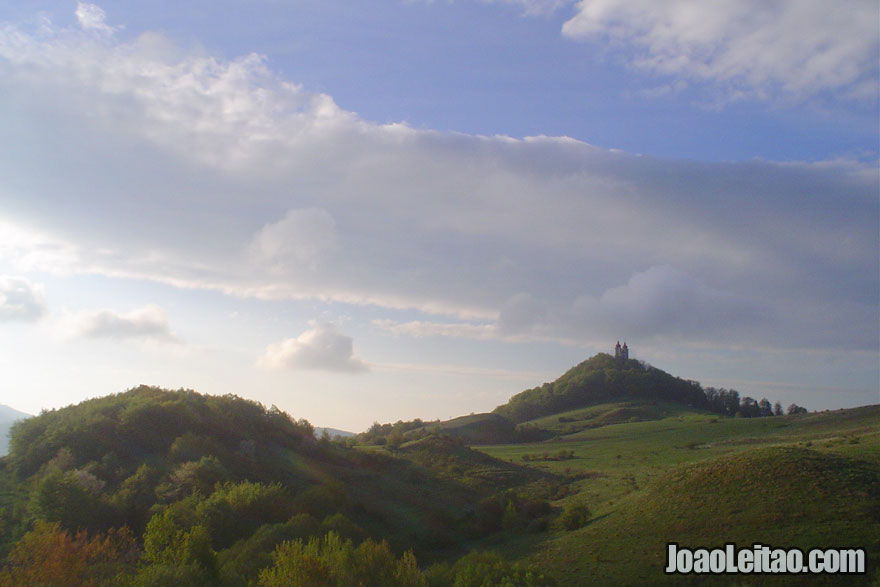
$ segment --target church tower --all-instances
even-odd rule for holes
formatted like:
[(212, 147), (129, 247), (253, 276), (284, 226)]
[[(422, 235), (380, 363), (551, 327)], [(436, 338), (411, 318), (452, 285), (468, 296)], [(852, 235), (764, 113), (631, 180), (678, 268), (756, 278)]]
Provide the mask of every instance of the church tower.
[(627, 360), (629, 357), (629, 350), (626, 342), (625, 341), (622, 347), (618, 339), (615, 349), (615, 353), (614, 355), (616, 359), (620, 359)]

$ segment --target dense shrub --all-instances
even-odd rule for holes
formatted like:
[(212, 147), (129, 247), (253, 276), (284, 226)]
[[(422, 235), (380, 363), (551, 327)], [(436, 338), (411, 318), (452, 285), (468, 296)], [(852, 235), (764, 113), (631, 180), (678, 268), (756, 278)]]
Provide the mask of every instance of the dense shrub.
[(332, 531), (322, 538), (313, 538), (305, 543), (301, 540), (281, 544), (274, 552), (274, 565), (260, 573), (259, 582), (260, 587), (310, 587), (318, 585), (337, 586), (359, 585), (420, 587), (426, 584), (411, 552), (404, 553), (398, 560), (385, 542), (377, 543), (368, 539), (355, 548), (350, 540), (344, 540)]
[(586, 504), (570, 501), (564, 507), (559, 519), (562, 526), (568, 530), (574, 530), (587, 524), (591, 518), (591, 512)]

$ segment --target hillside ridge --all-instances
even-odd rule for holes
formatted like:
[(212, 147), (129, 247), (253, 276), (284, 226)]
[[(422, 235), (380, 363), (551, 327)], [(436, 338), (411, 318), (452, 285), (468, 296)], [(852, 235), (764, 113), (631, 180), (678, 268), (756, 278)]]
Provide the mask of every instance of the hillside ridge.
[(521, 392), (511, 397), (508, 402), (495, 408), (493, 412), (518, 423), (579, 408), (605, 403), (630, 400), (641, 400), (670, 402), (697, 409), (708, 407), (705, 393), (699, 383), (677, 377), (639, 360), (599, 353), (571, 368), (556, 380)]

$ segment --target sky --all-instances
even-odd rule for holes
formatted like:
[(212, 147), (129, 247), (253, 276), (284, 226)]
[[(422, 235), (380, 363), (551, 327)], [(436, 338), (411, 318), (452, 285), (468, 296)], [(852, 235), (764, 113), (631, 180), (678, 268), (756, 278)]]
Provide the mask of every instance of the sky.
[(626, 340), (632, 357), (707, 386), (735, 388), (740, 394), (820, 410), (880, 403), (880, 80), (880, 7), (875, 0), (725, 0), (709, 3), (686, 0), (378, 0), (83, 2), (25, 0), (0, 6), (0, 404), (32, 414), (146, 384), (247, 397), (318, 425), (359, 432), (375, 421), (446, 418), (490, 410), (518, 392), (552, 380), (577, 363)]

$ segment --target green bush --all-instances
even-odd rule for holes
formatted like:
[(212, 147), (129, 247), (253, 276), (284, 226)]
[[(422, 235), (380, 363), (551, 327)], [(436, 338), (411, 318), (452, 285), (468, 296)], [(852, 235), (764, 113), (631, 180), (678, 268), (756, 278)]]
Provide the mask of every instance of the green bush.
[(301, 540), (281, 544), (274, 553), (274, 565), (260, 572), (259, 583), (260, 587), (309, 587), (319, 585), (338, 586), (359, 585), (421, 587), (427, 584), (417, 566), (415, 557), (409, 552), (405, 553), (397, 560), (385, 541), (378, 543), (368, 539), (355, 548), (350, 540), (344, 540), (335, 533), (331, 532), (322, 538), (312, 538), (306, 544)]
[(586, 504), (574, 502), (569, 502), (564, 506), (563, 511), (560, 517), (560, 522), (566, 530), (574, 530), (584, 526), (591, 518), (591, 512)]

